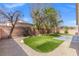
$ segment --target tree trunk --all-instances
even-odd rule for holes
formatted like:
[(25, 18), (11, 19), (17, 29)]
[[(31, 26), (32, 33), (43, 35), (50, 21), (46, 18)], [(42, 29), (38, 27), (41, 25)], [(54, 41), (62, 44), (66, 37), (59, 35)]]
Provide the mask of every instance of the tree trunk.
[(15, 22), (12, 26), (9, 36), (10, 39), (12, 36), (13, 31), (18, 20), (17, 17)]
[(59, 33), (59, 27), (55, 27), (55, 33)]
[(54, 25), (53, 30), (53, 32), (56, 33), (56, 30)]
[(15, 25), (13, 25), (13, 27), (11, 29), (9, 36), (10, 39), (12, 36), (13, 31), (15, 27)]

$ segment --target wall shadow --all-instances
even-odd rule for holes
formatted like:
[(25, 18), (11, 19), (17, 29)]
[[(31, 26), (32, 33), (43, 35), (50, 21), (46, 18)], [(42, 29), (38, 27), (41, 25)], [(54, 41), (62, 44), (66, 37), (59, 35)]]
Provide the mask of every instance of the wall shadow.
[(76, 50), (77, 56), (79, 56), (79, 35), (78, 34), (76, 34), (74, 35), (73, 36), (70, 44), (70, 48), (72, 48)]

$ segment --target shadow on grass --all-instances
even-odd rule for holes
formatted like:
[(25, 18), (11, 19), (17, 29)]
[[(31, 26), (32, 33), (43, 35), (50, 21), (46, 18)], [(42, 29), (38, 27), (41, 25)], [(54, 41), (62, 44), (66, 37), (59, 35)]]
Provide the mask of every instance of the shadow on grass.
[(51, 52), (52, 51), (60, 45), (57, 43), (51, 42), (47, 42), (41, 45), (36, 47), (38, 50), (38, 51), (43, 52)]

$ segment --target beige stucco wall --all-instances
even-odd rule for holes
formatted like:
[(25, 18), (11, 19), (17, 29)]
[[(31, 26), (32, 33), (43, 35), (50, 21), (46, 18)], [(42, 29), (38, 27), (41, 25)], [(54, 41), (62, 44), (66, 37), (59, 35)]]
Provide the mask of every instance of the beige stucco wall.
[[(75, 33), (79, 30), (76, 28), (74, 29), (68, 29), (68, 33), (74, 35), (75, 35)], [(60, 33), (64, 33), (65, 30), (64, 29), (60, 29)]]
[(77, 3), (76, 6), (76, 23), (78, 26), (79, 22), (79, 3)]

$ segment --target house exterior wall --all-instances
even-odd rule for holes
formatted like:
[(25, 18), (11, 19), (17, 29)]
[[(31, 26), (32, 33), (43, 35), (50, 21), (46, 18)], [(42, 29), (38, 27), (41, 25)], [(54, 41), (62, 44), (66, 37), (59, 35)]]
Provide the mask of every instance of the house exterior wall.
[[(30, 34), (29, 30), (30, 31), (32, 27), (32, 24), (26, 23), (17, 22), (17, 23), (12, 34), (12, 36), (25, 36), (30, 35), (29, 32)], [(0, 23), (0, 28), (2, 28), (8, 31), (9, 34), (11, 28), (11, 24), (9, 23)], [(0, 30), (0, 34), (3, 34), (5, 33), (2, 33)], [(0, 39), (2, 37), (1, 35)]]
[(79, 3), (76, 3), (76, 23), (78, 26), (79, 22)]
[(77, 32), (79, 33), (79, 3), (76, 3), (76, 20), (77, 30), (78, 28)]

